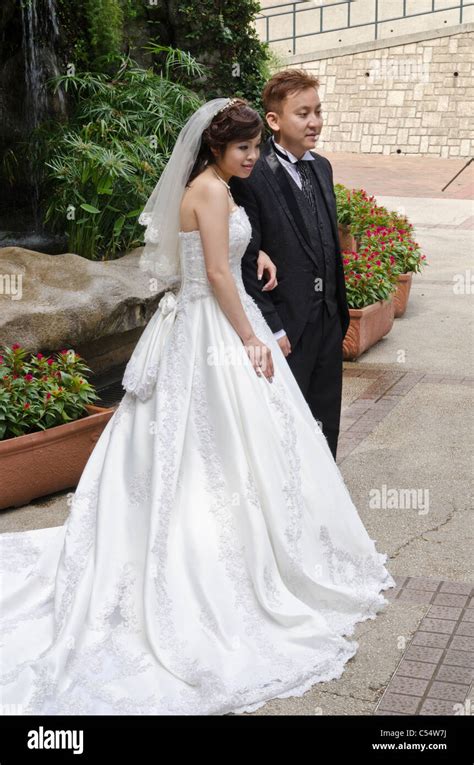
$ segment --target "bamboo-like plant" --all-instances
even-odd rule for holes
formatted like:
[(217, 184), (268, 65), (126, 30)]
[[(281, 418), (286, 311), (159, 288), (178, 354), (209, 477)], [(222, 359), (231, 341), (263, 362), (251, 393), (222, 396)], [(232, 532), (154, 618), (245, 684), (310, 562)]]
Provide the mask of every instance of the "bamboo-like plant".
[(164, 46), (151, 46), (158, 52), (166, 52), (166, 59), (160, 73), (140, 68), (130, 57), (120, 57), (118, 70), (112, 75), (88, 72), (64, 75), (54, 78), (55, 87), (74, 94), (75, 109), (68, 123), (62, 125), (47, 123), (34, 135), (36, 165), (46, 168), (45, 186), (48, 202), (44, 220), (54, 232), (67, 233), (69, 250), (90, 259), (106, 260), (143, 243), (144, 228), (138, 223), (138, 216), (164, 168), (180, 130), (189, 117), (203, 102), (183, 81), (204, 76), (206, 69), (185, 52)]

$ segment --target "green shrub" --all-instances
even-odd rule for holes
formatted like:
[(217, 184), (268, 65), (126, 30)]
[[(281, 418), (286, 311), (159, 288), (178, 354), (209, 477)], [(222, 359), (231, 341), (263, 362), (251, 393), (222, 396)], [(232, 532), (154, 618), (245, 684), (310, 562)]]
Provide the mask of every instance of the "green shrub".
[(48, 175), (45, 181), (45, 197), (49, 199), (44, 219), (53, 232), (67, 233), (69, 250), (90, 259), (108, 259), (142, 244), (144, 229), (138, 222), (138, 216), (158, 180), (183, 125), (202, 102), (195, 93), (178, 81), (171, 81), (171, 75), (202, 76), (204, 68), (185, 52), (157, 45), (158, 51), (166, 53), (166, 63), (161, 74), (140, 68), (130, 58), (122, 58), (118, 70), (112, 75), (88, 72), (55, 77), (56, 86), (73, 93), (76, 106), (68, 125), (46, 124), (35, 134), (34, 143), (37, 167), (47, 167)]
[(43, 430), (81, 418), (87, 412), (86, 405), (99, 398), (93, 387), (86, 379), (85, 374), (91, 371), (80, 356), (71, 349), (65, 349), (52, 356), (46, 356), (40, 353), (30, 353), (16, 342), (11, 346), (2, 346), (0, 356), (0, 439), (6, 439), (32, 432)]

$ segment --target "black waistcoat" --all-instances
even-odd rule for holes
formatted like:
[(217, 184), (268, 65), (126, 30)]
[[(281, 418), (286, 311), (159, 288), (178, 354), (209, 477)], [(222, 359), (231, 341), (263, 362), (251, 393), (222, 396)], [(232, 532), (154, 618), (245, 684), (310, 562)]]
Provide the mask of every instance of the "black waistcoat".
[[(316, 277), (312, 310), (308, 320), (315, 318), (320, 302), (324, 301), (327, 311), (331, 316), (337, 312), (336, 285), (336, 249), (328, 209), (315, 172), (311, 170), (310, 175), (313, 185), (317, 210), (316, 215), (306, 197), (290, 175), (291, 186), (308, 230), (312, 246), (316, 256), (319, 267), (319, 273)], [(316, 280), (320, 277), (322, 284)]]

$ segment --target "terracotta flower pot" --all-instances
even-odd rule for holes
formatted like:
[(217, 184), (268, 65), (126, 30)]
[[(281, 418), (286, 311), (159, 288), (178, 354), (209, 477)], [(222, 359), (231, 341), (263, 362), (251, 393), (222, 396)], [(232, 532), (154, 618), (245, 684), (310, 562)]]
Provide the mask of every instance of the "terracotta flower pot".
[(350, 318), (350, 324), (343, 342), (343, 359), (348, 360), (354, 360), (377, 342), (391, 330), (394, 320), (394, 301), (392, 296), (389, 300), (380, 301), (360, 309), (349, 308)]
[(398, 280), (397, 289), (394, 295), (395, 313), (395, 318), (399, 318), (405, 313), (412, 283), (413, 271), (398, 275)]
[(87, 461), (102, 431), (115, 411), (115, 407), (109, 408), (87, 405), (88, 415), (77, 420), (59, 425), (48, 429), (11, 438), (0, 442), (0, 509), (25, 505), (33, 499), (76, 486)]
[(346, 251), (357, 251), (357, 243), (354, 237), (351, 232), (350, 224), (344, 224), (338, 223), (338, 228), (340, 248), (341, 252)]

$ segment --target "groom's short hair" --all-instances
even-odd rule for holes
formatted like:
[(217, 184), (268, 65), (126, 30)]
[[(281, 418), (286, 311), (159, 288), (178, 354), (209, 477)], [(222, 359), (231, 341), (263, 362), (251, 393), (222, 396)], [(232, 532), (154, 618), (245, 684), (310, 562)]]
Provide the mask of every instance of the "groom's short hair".
[(264, 87), (262, 94), (262, 101), (265, 113), (272, 112), (280, 113), (280, 110), (284, 101), (288, 95), (310, 87), (318, 88), (320, 84), (319, 79), (314, 75), (303, 69), (287, 69), (274, 74)]

